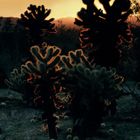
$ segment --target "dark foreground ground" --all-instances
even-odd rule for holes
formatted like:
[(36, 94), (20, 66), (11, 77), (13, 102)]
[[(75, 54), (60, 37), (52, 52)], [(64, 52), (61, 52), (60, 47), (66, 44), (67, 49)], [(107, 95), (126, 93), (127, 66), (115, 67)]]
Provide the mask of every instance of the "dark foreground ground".
[[(0, 89), (0, 140), (49, 140), (47, 132), (43, 130), (43, 122), (38, 120), (37, 117), (41, 116), (41, 112), (42, 111), (31, 108), (28, 107), (21, 102), (21, 98), (20, 94), (10, 90), (6, 89)], [(94, 137), (87, 140), (140, 140), (140, 109), (139, 111), (134, 109), (135, 107), (135, 101), (129, 96), (121, 98), (118, 102), (118, 111), (116, 115), (116, 116), (110, 118), (106, 118), (104, 123), (102, 125), (101, 132)], [(71, 119), (67, 116), (64, 116), (63, 120), (62, 118), (58, 120), (58, 126), (59, 136), (58, 140), (66, 140), (67, 134), (66, 129), (72, 127), (72, 123)]]

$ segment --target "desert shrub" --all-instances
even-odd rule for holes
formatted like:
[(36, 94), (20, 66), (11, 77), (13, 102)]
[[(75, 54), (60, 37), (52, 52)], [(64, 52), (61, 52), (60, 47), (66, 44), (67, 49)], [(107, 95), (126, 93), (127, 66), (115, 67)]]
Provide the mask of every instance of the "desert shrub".
[(28, 81), (28, 78), (30, 78), (30, 74), (25, 73), (23, 68), (21, 67), (19, 68), (14, 68), (10, 74), (9, 75), (8, 79), (5, 79), (5, 83), (9, 88), (18, 92), (21, 93), (23, 100), (26, 104), (33, 106), (33, 100), (34, 94), (33, 92), (34, 88), (33, 84)]

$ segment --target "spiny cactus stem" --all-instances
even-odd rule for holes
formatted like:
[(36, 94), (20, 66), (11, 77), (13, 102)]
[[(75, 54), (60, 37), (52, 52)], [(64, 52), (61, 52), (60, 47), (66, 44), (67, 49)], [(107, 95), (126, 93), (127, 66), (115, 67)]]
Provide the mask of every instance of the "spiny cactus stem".
[(47, 119), (47, 121), (49, 132), (49, 136), (51, 140), (51, 138), (56, 139), (57, 137), (56, 122), (56, 120), (54, 116), (53, 115), (54, 113), (53, 108), (55, 108), (54, 103), (52, 98), (48, 98), (50, 99), (45, 102), (47, 102), (47, 106), (48, 110), (46, 111), (44, 112), (46, 113), (44, 113)]

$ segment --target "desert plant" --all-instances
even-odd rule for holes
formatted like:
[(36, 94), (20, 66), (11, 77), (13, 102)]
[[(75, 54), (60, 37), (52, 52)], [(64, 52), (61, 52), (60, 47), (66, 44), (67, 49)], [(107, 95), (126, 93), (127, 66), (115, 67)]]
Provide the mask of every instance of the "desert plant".
[(71, 67), (67, 68), (67, 75), (65, 79), (64, 85), (66, 89), (65, 90), (71, 93), (72, 100), (71, 104), (71, 108), (73, 119), (74, 117), (73, 135), (75, 135), (79, 136), (80, 140), (82, 140), (86, 138), (84, 137), (90, 136), (99, 128), (100, 124), (101, 123), (104, 116), (110, 112), (114, 114), (116, 110), (116, 99), (120, 97), (121, 95), (121, 84), (123, 80), (123, 78), (122, 77), (117, 75), (115, 69), (112, 69), (108, 70), (104, 67), (99, 66), (95, 66), (95, 65), (90, 68), (82, 64), (78, 64)]
[(83, 2), (86, 6), (86, 8), (82, 8), (78, 13), (78, 18), (75, 19), (75, 24), (79, 25), (80, 26), (84, 28), (81, 32), (80, 37), (81, 47), (86, 51), (88, 55), (90, 60), (94, 59), (94, 61), (97, 65), (108, 66), (115, 66), (119, 63), (121, 56), (121, 50), (120, 45), (122, 42), (128, 44), (132, 41), (132, 35), (129, 27), (127, 22), (126, 21), (128, 17), (132, 12), (130, 8), (131, 4), (129, 0), (115, 0), (113, 4), (111, 6), (110, 4), (110, 0), (106, 1), (107, 0), (99, 0), (99, 1), (103, 6), (105, 11), (103, 13), (103, 10), (97, 8), (95, 4), (95, 0), (83, 0)]
[(21, 23), (28, 31), (29, 29), (29, 32), (31, 36), (32, 41), (32, 45), (39, 45), (43, 42), (42, 40), (42, 36), (44, 32), (44, 31), (48, 33), (56, 32), (55, 31), (54, 26), (56, 25), (51, 22), (55, 19), (53, 18), (46, 20), (46, 18), (50, 15), (51, 11), (50, 9), (45, 9), (44, 5), (39, 6), (33, 5), (31, 4), (24, 13), (25, 14), (21, 14), (21, 19), (20, 17), (19, 23)]
[(14, 68), (10, 74), (8, 79), (5, 79), (5, 83), (6, 83), (8, 87), (19, 92), (23, 92), (26, 82), (26, 77), (25, 79), (26, 74), (24, 73), (22, 69)]

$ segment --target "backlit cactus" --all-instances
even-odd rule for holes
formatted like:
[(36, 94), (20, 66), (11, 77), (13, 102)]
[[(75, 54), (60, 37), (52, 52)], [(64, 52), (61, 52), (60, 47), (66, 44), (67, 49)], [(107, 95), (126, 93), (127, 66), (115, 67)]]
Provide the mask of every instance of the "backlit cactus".
[(47, 73), (50, 69), (57, 68), (58, 66), (58, 64), (60, 60), (60, 55), (61, 51), (58, 47), (52, 46), (48, 46), (46, 45), (41, 47), (37, 46), (32, 46), (30, 50), (31, 53), (34, 59), (34, 62), (30, 61), (28, 61), (24, 64), (21, 66), (24, 70), (24, 71), (28, 73), (43, 74)]

